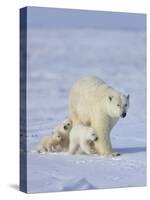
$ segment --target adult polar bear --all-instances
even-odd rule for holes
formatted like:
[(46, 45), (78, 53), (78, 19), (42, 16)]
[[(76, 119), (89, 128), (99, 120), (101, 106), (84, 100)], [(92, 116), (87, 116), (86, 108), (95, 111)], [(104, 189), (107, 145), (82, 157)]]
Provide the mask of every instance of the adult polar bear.
[(74, 85), (70, 92), (69, 99), (69, 116), (73, 123), (73, 127), (77, 124), (81, 124), (91, 126), (96, 132), (98, 136), (98, 140), (95, 142), (95, 146), (96, 150), (99, 155), (108, 156), (117, 156), (118, 154), (112, 152), (112, 147), (110, 137), (110, 132), (121, 116), (123, 118), (126, 116), (129, 105), (129, 94), (128, 97), (109, 86), (103, 81), (96, 77), (91, 77), (87, 77), (80, 80)]

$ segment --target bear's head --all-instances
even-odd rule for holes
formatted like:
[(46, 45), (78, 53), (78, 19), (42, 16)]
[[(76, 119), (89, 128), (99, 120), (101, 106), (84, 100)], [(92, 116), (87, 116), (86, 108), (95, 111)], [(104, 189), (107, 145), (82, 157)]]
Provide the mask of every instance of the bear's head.
[(88, 142), (89, 141), (93, 141), (93, 142), (98, 140), (97, 134), (96, 133), (93, 128), (89, 128), (89, 129), (86, 135), (87, 137)]
[(63, 134), (68, 134), (70, 131), (72, 127), (72, 121), (68, 118), (66, 119), (59, 125), (57, 129)]
[(70, 131), (72, 127), (72, 121), (70, 119), (66, 119), (63, 123), (63, 126), (64, 130)]
[(116, 94), (109, 95), (107, 98), (107, 112), (110, 117), (117, 118), (122, 117), (122, 118), (126, 117), (129, 106), (129, 102), (130, 96), (128, 95), (126, 96), (122, 94), (116, 93), (118, 94), (114, 93)]
[(63, 138), (62, 139), (61, 133), (57, 132), (52, 135), (53, 139), (55, 142), (60, 143), (61, 142)]

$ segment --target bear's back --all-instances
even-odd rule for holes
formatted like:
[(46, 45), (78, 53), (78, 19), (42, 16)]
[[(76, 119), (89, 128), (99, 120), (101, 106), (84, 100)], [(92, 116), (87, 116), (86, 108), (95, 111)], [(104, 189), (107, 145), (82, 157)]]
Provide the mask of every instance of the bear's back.
[(87, 102), (88, 106), (94, 102), (92, 101), (96, 102), (96, 98), (101, 99), (101, 96), (105, 95), (108, 89), (108, 87), (104, 81), (94, 76), (90, 76), (92, 77), (88, 77), (81, 79), (78, 81), (76, 83), (73, 87), (70, 92), (70, 98), (69, 96), (70, 105), (72, 102), (74, 107), (77, 104), (81, 104), (79, 105), (86, 104)]
[(77, 87), (78, 86), (82, 88), (83, 87), (87, 87), (88, 85), (88, 88), (99, 87), (102, 85), (106, 84), (104, 81), (95, 76), (91, 76), (83, 78), (76, 82), (75, 86)]
[(97, 89), (98, 88), (102, 85), (105, 85), (105, 82), (101, 80), (96, 77), (92, 76), (93, 77), (88, 77), (78, 80), (75, 84), (71, 90), (70, 94), (70, 98), (71, 96), (75, 96), (73, 98), (81, 96), (85, 98), (89, 97), (90, 96), (95, 95), (95, 93)]

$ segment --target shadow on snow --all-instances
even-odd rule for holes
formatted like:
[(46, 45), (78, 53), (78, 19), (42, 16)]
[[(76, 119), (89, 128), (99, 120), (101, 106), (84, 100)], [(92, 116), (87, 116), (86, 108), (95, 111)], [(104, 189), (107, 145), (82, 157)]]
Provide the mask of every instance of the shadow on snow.
[(114, 150), (115, 152), (124, 153), (133, 153), (146, 152), (146, 147), (126, 147), (122, 148), (115, 148)]

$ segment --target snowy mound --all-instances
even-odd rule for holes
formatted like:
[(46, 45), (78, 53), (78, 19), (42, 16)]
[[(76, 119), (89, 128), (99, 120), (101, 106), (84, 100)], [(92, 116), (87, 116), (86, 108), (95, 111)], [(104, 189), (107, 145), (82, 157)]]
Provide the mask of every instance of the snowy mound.
[(67, 183), (65, 183), (63, 190), (79, 190), (92, 189), (96, 189), (96, 187), (92, 185), (92, 184), (88, 182), (86, 178), (81, 178), (83, 179), (76, 180), (74, 179), (70, 181)]

